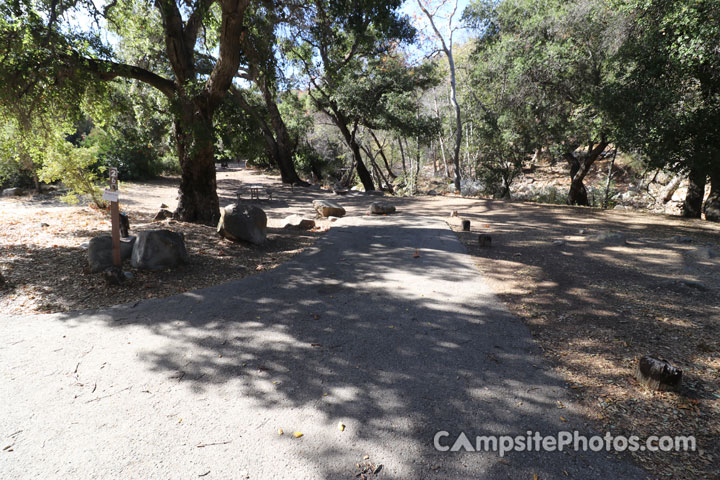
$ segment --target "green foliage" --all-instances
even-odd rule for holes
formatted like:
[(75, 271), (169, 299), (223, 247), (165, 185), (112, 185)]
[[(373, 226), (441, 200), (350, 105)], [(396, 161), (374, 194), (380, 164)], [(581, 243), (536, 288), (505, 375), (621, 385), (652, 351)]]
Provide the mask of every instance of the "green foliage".
[(653, 166), (682, 170), (693, 168), (707, 172), (715, 165), (720, 164), (720, 148), (717, 139), (720, 134), (720, 46), (720, 3), (712, 0), (677, 1), (655, 0), (629, 0), (620, 5), (627, 18), (627, 32), (626, 39), (617, 57), (619, 74), (608, 90), (608, 97), (605, 106), (619, 126), (619, 139), (624, 148), (638, 150), (650, 158)]
[(87, 146), (96, 146), (100, 162), (103, 166), (119, 168), (124, 180), (146, 179), (165, 173), (176, 173), (180, 170), (177, 158), (174, 153), (175, 147), (171, 131), (172, 121), (167, 100), (152, 89), (144, 85), (121, 81), (111, 83), (103, 98), (96, 99), (86, 108), (93, 121), (93, 128), (82, 143)]
[(88, 147), (74, 147), (68, 142), (57, 142), (53, 149), (48, 152), (42, 167), (38, 172), (39, 178), (43, 181), (49, 183), (62, 180), (64, 186), (70, 191), (62, 198), (69, 203), (77, 203), (80, 195), (88, 195), (98, 207), (104, 207), (105, 203), (101, 198), (102, 194), (101, 189), (97, 186), (100, 179), (99, 175), (106, 169), (98, 164), (97, 148)]

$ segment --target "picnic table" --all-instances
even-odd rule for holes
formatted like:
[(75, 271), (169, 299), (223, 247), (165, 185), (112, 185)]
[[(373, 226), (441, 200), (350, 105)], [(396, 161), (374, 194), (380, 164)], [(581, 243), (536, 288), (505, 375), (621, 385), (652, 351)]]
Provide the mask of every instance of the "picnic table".
[(262, 190), (265, 190), (269, 200), (272, 200), (272, 191), (268, 186), (255, 184), (253, 185), (248, 185), (247, 187), (250, 192), (250, 199), (253, 200), (253, 199), (260, 200), (260, 194)]

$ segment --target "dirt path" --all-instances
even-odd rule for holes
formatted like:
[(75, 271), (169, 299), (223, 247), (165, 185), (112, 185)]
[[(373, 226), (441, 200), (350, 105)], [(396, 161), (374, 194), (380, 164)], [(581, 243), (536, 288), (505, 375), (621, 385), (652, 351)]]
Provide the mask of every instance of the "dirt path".
[(502, 459), (494, 452), (439, 453), (433, 446), (434, 433), (441, 430), (469, 435), (524, 435), (529, 430), (549, 435), (570, 429), (593, 435), (576, 412), (562, 382), (544, 362), (526, 327), (499, 303), (474, 268), (461, 243), (440, 220), (406, 214), (392, 217), (353, 217), (344, 219), (310, 250), (268, 273), (179, 296), (157, 299), (87, 315), (65, 314), (18, 319), (0, 318), (6, 344), (0, 347), (0, 363), (4, 365), (0, 402), (7, 407), (0, 421), (0, 433), (12, 436), (12, 452), (3, 452), (0, 474), (3, 478), (178, 478), (353, 478), (364, 471), (369, 478), (407, 479), (414, 478), (644, 478), (642, 471), (604, 452), (515, 452)]

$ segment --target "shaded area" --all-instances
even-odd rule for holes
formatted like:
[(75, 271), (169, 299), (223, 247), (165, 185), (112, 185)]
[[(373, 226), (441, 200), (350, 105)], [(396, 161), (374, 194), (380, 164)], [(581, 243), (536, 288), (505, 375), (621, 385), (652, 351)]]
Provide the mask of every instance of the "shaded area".
[[(637, 457), (655, 474), (671, 474), (679, 478), (713, 477), (715, 460), (720, 453), (715, 439), (720, 435), (720, 343), (720, 249), (717, 226), (665, 216), (494, 202), (481, 202), (462, 211), (461, 216), (472, 220), (473, 232), (460, 232), (459, 223), (452, 226), (511, 311), (523, 317), (545, 354), (570, 383), (589, 414), (604, 430), (647, 436), (669, 431), (696, 436), (702, 452), (665, 455), (638, 452)], [(679, 393), (649, 393), (634, 380), (634, 370), (639, 357), (648, 354), (667, 359), (684, 370), (684, 389)], [(476, 233), (490, 233), (493, 237), (493, 248), (479, 248)]]
[[(379, 478), (533, 478), (579, 477), (584, 478), (644, 478), (625, 462), (608, 459), (606, 453), (556, 453), (516, 452), (501, 460), (495, 453), (441, 453), (433, 450), (433, 436), (437, 430), (474, 435), (523, 435), (528, 429), (546, 434), (575, 429), (591, 434), (569, 401), (562, 381), (546, 366), (526, 328), (496, 301), (470, 264), (460, 243), (440, 221), (399, 216), (349, 220), (318, 241), (312, 249), (268, 273), (166, 299), (154, 299), (82, 316), (67, 314), (27, 319), (25, 325), (39, 324), (77, 338), (64, 363), (82, 362), (81, 368), (96, 372), (97, 380), (83, 380), (72, 401), (62, 392), (54, 393), (61, 411), (65, 402), (82, 405), (84, 430), (96, 444), (117, 433), (100, 428), (92, 422), (141, 426), (157, 451), (171, 451), (172, 471), (185, 471), (194, 460), (217, 454), (211, 471), (232, 475), (234, 467), (249, 471), (251, 478), (352, 478), (364, 454), (382, 467)], [(33, 349), (19, 345), (0, 350), (2, 359), (13, 358), (8, 371), (33, 365)], [(109, 463), (119, 465), (134, 450), (119, 442)], [(3, 431), (21, 424), (22, 415), (11, 407), (8, 418), (19, 419), (14, 426), (0, 422)], [(142, 458), (137, 471), (128, 464), (125, 471), (140, 473), (156, 460)], [(195, 444), (222, 441), (213, 454)], [(23, 339), (22, 328), (11, 328), (10, 343)], [(302, 439), (288, 438), (291, 431), (304, 432)], [(91, 390), (90, 385), (103, 381), (103, 389)], [(343, 433), (337, 429), (338, 421), (348, 425)], [(276, 435), (277, 427), (286, 429), (287, 435)], [(46, 414), (58, 413), (52, 405)]]

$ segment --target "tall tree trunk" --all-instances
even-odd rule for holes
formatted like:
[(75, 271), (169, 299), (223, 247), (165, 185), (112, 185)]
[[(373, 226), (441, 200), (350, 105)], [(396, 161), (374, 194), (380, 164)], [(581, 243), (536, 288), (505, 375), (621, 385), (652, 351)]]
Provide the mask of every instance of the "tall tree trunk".
[(390, 179), (394, 179), (397, 177), (394, 173), (388, 161), (384, 152), (383, 146), (380, 144), (379, 140), (371, 128), (369, 131), (375, 142), (378, 148), (381, 158), (382, 158)]
[(278, 154), (277, 162), (281, 173), (282, 182), (292, 184), (303, 183), (298, 176), (293, 161), (293, 145), (286, 125), (283, 120), (272, 93), (266, 86), (263, 90), (263, 95), (275, 136)]
[(453, 156), (454, 170), (454, 183), (456, 191), (461, 191), (460, 151), (462, 140), (462, 124), (461, 111), (456, 96), (456, 90), (455, 67), (453, 57), (451, 53), (448, 53), (448, 61), (450, 66), (451, 102), (454, 108), (455, 114), (456, 129), (455, 136), (455, 143)]
[(402, 142), (402, 138), (398, 137), (399, 150), (400, 150), (402, 164), (403, 174), (404, 178), (405, 176), (405, 180), (407, 183), (407, 167), (406, 162), (403, 145)]
[(614, 150), (612, 159), (609, 166), (608, 171), (605, 189), (603, 203), (603, 208), (606, 209), (608, 208), (609, 200), (609, 195), (613, 170), (617, 155), (617, 146)]
[(710, 176), (711, 182), (711, 189), (710, 194), (704, 205), (704, 212), (707, 221), (720, 222), (720, 166), (716, 166), (711, 172)]
[[(429, 12), (426, 4), (420, 0), (417, 0), (418, 5), (422, 11), (427, 17), (432, 28), (447, 58), (449, 70), (450, 98), (450, 102), (453, 107), (455, 116), (455, 141), (453, 158), (454, 170), (454, 184), (456, 191), (461, 191), (460, 150), (462, 142), (462, 123), (461, 110), (457, 100), (456, 89), (456, 75), (454, 58), (453, 53), (453, 31), (451, 28), (447, 43), (445, 38), (436, 25), (434, 16), (438, 12), (432, 13)], [(456, 0), (454, 8), (449, 18), (450, 23), (457, 10), (458, 3)]]
[[(450, 173), (448, 163), (446, 158), (444, 141), (442, 129), (442, 124), (439, 132), (438, 137), (441, 153), (443, 163), (446, 177), (450, 179)], [(441, 120), (437, 103), (437, 98), (434, 98), (435, 113), (438, 119)]]
[(683, 217), (694, 218), (701, 218), (703, 200), (707, 176), (705, 172), (697, 168), (692, 168), (689, 173), (688, 180), (688, 188), (682, 211)]
[(383, 182), (386, 186), (386, 190), (393, 194), (394, 192), (392, 185), (385, 176), (379, 166), (375, 161), (375, 159), (369, 149), (364, 146), (361, 147), (365, 152), (372, 166), (379, 183), (382, 187)]
[(343, 115), (336, 111), (334, 111), (334, 115), (331, 115), (331, 117), (338, 127), (342, 134), (347, 146), (351, 151), (353, 156), (354, 164), (357, 170), (358, 175), (364, 187), (365, 191), (375, 191), (375, 186), (372, 177), (363, 162), (360, 150), (360, 147), (355, 138), (354, 133), (351, 133), (347, 125), (347, 122)]
[(175, 119), (175, 136), (180, 164), (182, 172), (179, 193), (179, 200), (175, 216), (182, 221), (200, 223), (211, 225), (217, 222), (219, 218), (219, 204), (216, 188), (216, 175), (214, 157), (214, 138), (212, 112), (191, 100), (179, 100), (179, 110)]

